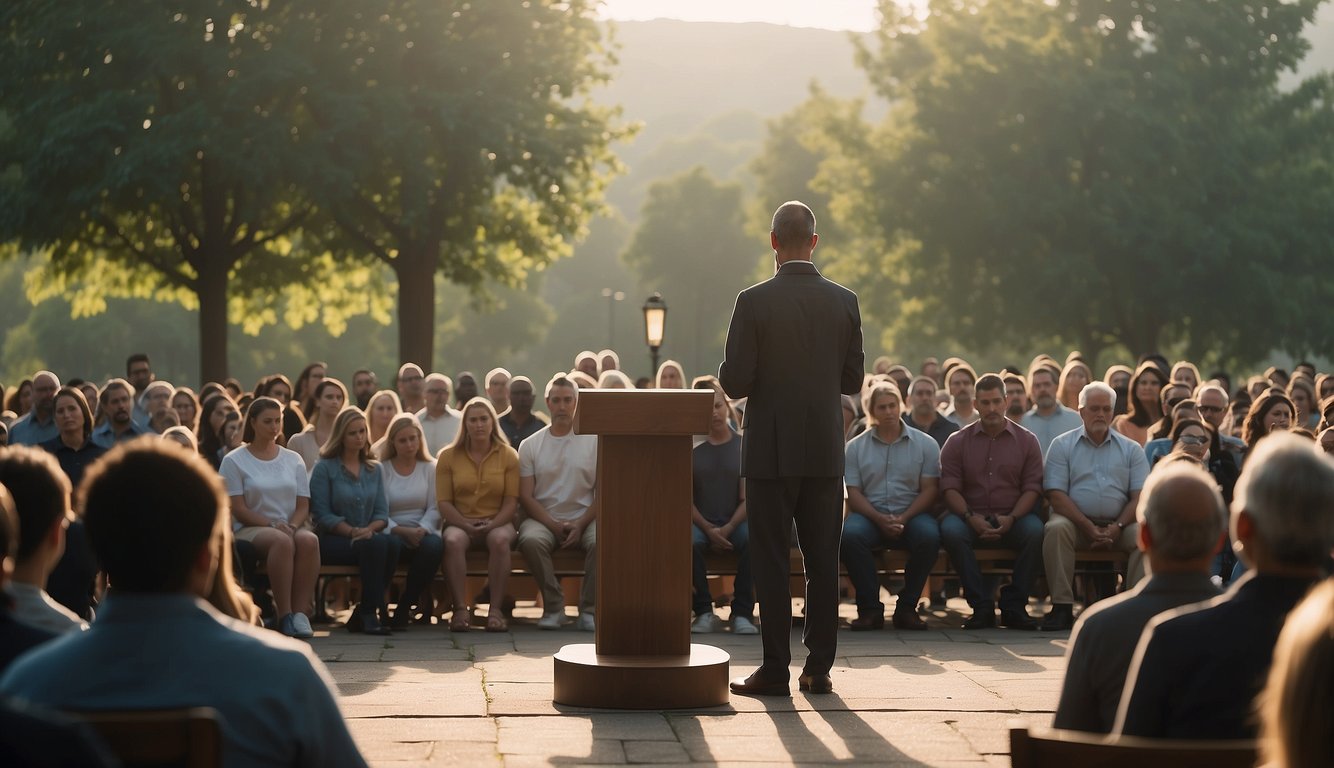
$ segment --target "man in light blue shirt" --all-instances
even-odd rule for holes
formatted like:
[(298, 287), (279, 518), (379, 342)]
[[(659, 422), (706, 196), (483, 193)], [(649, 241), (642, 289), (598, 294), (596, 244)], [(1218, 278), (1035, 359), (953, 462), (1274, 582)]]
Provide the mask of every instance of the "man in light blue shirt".
[(1079, 413), (1063, 406), (1056, 396), (1057, 382), (1055, 373), (1050, 368), (1035, 366), (1029, 373), (1028, 384), (1033, 407), (1024, 413), (1019, 423), (1034, 433), (1038, 440), (1044, 459), (1053, 440), (1059, 435), (1081, 427), (1082, 423)]
[(940, 472), (939, 447), (934, 439), (902, 422), (902, 398), (894, 384), (882, 381), (863, 394), (863, 405), (871, 428), (848, 443), (845, 450), (845, 479), (848, 511), (842, 532), (840, 554), (856, 593), (859, 617), (850, 624), (853, 631), (877, 629), (884, 626), (884, 607), (879, 598), (880, 587), (874, 557), (875, 550), (887, 547), (909, 550), (904, 587), (898, 598), (892, 621), (897, 630), (925, 630), (927, 624), (916, 614), (916, 606), (940, 550), (940, 530), (931, 510), (937, 497)]
[(9, 429), (9, 443), (15, 445), (37, 446), (58, 436), (58, 430), (54, 418), (54, 397), (60, 386), (60, 381), (54, 373), (44, 370), (36, 373), (33, 377), (33, 397), (30, 411), (11, 425)]
[(1073, 627), (1073, 578), (1077, 549), (1116, 549), (1130, 553), (1125, 586), (1131, 588), (1143, 577), (1142, 555), (1137, 546), (1138, 525), (1135, 521), (1135, 510), (1149, 470), (1143, 450), (1134, 441), (1111, 429), (1116, 394), (1108, 385), (1097, 381), (1088, 385), (1079, 393), (1081, 427), (1054, 438), (1045, 459), (1044, 486), (1052, 511), (1044, 530), (1043, 557), (1054, 608), (1042, 625), (1043, 630), (1062, 631)]
[(209, 593), (217, 568), (223, 526), (227, 524), (228, 501), (218, 476), (203, 459), (165, 441), (146, 442), (113, 450), (85, 479), (85, 522), (91, 542), (113, 586), (90, 630), (50, 642), (20, 657), (0, 679), (0, 692), (51, 708), (81, 710), (148, 710), (206, 706), (219, 711), (224, 766), (365, 766), (337, 707), (333, 684), (324, 667), (305, 644), (225, 617), (201, 598)]
[(142, 427), (134, 422), (133, 413), (135, 389), (124, 379), (112, 378), (103, 388), (100, 394), (100, 410), (105, 416), (105, 421), (93, 430), (90, 438), (93, 443), (108, 450), (114, 447), (117, 442), (133, 439), (150, 432), (146, 426)]

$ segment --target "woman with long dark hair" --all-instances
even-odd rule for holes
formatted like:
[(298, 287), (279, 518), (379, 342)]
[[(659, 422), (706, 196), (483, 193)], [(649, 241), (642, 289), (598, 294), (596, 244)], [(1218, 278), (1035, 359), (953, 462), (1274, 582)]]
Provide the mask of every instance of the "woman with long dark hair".
[(199, 452), (216, 469), (220, 468), (223, 456), (227, 451), (227, 446), (223, 436), (228, 415), (238, 413), (238, 408), (230, 396), (221, 391), (205, 399), (201, 408), (199, 432)]
[(322, 447), (327, 442), (333, 431), (333, 424), (337, 416), (348, 403), (348, 393), (345, 386), (339, 380), (332, 378), (326, 378), (314, 387), (314, 406), (304, 429), (289, 439), (288, 447), (302, 456), (308, 471), (313, 471), (314, 466), (319, 460)]
[(1254, 450), (1260, 439), (1276, 431), (1286, 431), (1291, 429), (1297, 410), (1291, 399), (1281, 389), (1273, 388), (1259, 395), (1252, 403), (1242, 428), (1242, 439), (1246, 444), (1248, 453)]
[(1130, 381), (1127, 398), (1129, 405), (1127, 413), (1113, 419), (1112, 428), (1143, 446), (1148, 441), (1148, 428), (1163, 417), (1159, 395), (1167, 381), (1161, 370), (1151, 362), (1146, 362), (1139, 365)]

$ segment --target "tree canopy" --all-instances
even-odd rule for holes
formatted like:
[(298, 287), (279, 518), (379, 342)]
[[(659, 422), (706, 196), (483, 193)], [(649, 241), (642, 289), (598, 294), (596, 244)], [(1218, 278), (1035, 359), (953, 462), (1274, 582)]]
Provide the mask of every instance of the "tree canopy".
[(1330, 77), (1314, 76), (1289, 93), (1279, 89), (1279, 74), (1292, 71), (1307, 49), (1301, 34), (1319, 2), (1146, 3), (1135, 0), (980, 0), (970, 3), (932, 2), (923, 15), (882, 0), (883, 25), (858, 55), (874, 87), (893, 104), (886, 120), (874, 126), (831, 119), (830, 142), (839, 149), (823, 164), (816, 185), (829, 193), (835, 211), (875, 256), (843, 251), (839, 258), (869, 261), (864, 289), (868, 313), (888, 322), (886, 346), (920, 351), (952, 342), (983, 349), (989, 342), (1032, 344), (1036, 339), (1080, 346), (1088, 356), (1119, 343), (1133, 354), (1172, 344), (1197, 360), (1251, 361), (1279, 348), (1296, 354), (1321, 349), (1334, 332), (1330, 314), (1309, 312), (1334, 300), (1334, 279), (1325, 267), (1334, 248), (1334, 136)]

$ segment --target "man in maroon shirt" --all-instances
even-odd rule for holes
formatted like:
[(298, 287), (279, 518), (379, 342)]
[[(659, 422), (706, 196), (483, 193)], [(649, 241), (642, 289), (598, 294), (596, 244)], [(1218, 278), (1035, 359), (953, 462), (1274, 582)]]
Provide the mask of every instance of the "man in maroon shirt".
[(1042, 491), (1043, 467), (1040, 445), (1033, 433), (1006, 418), (1005, 384), (1000, 377), (989, 373), (976, 381), (974, 403), (980, 418), (949, 437), (941, 449), (941, 489), (947, 509), (941, 524), (942, 545), (959, 575), (965, 596), (974, 614), (964, 625), (965, 630), (997, 626), (992, 583), (983, 579), (973, 551), (977, 545), (1016, 550), (1012, 582), (1000, 591), (1000, 624), (1010, 629), (1033, 630), (1035, 625), (1025, 608), (1042, 560), (1043, 522), (1033, 514)]

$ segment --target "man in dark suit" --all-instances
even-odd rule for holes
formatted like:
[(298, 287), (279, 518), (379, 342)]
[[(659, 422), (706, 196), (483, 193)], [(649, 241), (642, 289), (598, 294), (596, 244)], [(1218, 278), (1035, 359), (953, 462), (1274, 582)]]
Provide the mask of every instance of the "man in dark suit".
[(1254, 739), (1256, 735), (1253, 701), (1264, 687), (1272, 661), (1274, 647), (1287, 616), (1314, 584), (1326, 577), (1325, 570), (1334, 541), (1334, 461), (1318, 452), (1311, 442), (1290, 434), (1277, 432), (1262, 439), (1248, 459), (1236, 487), (1232, 509), (1231, 532), (1241, 558), (1251, 570), (1222, 597), (1159, 615), (1145, 629), (1133, 658), (1119, 706), (1114, 733), (1155, 738), (1192, 739)]
[(732, 692), (747, 695), (789, 695), (791, 596), (789, 586), (790, 533), (794, 520), (806, 573), (806, 617), (802, 639), (809, 652), (799, 680), (800, 688), (814, 693), (832, 692), (830, 675), (837, 642), (838, 556), (841, 525), (844, 448), (841, 394), (858, 394), (862, 382), (864, 359), (858, 302), (855, 293), (822, 277), (810, 260), (817, 241), (814, 215), (805, 204), (795, 201), (782, 204), (774, 214), (771, 234), (776, 270), (775, 276), (738, 294), (718, 378), (729, 397), (749, 397), (744, 419), (742, 472), (745, 477), (755, 589), (762, 623), (763, 664), (748, 677), (731, 683)]

